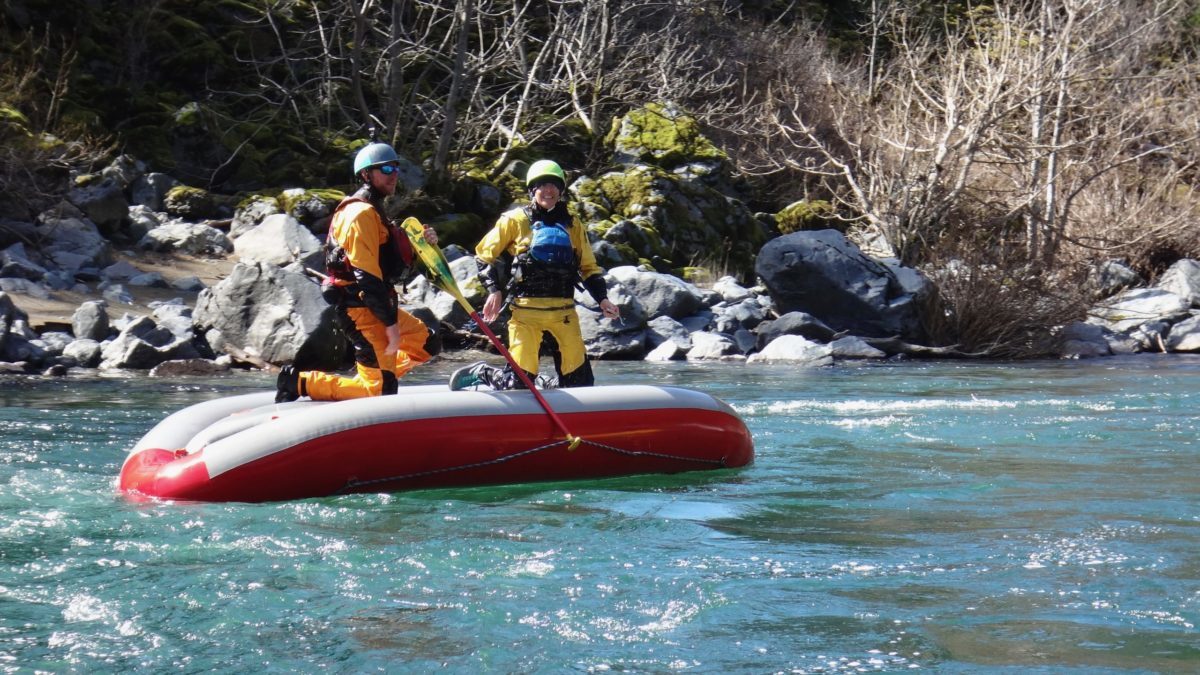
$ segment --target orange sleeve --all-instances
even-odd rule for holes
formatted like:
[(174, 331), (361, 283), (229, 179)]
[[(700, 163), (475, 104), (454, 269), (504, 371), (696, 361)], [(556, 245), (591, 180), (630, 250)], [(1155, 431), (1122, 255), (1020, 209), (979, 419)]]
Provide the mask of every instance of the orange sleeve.
[(333, 235), (345, 251), (351, 265), (379, 279), (383, 278), (379, 257), (380, 248), (387, 240), (387, 231), (377, 211), (367, 203), (354, 203), (346, 206), (337, 213), (333, 227)]

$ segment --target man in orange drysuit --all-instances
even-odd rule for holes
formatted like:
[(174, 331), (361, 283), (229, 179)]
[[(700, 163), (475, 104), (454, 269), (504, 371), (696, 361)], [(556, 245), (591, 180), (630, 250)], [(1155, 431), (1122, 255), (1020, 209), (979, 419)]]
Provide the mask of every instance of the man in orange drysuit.
[[(399, 378), (431, 357), (424, 348), (429, 332), (424, 323), (399, 307), (394, 285), (402, 281), (413, 265), (413, 252), (405, 234), (385, 218), (382, 200), (395, 192), (398, 181), (399, 158), (391, 146), (374, 142), (357, 152), (353, 169), (362, 182), (360, 189), (337, 205), (325, 246), (327, 280), (322, 284), (323, 294), (336, 307), (341, 325), (353, 343), (356, 372), (352, 378), (319, 371), (299, 371), (293, 366), (283, 366), (277, 381), (276, 402), (291, 401), (305, 395), (314, 400), (342, 400), (397, 393)], [(436, 246), (436, 232), (426, 226), (425, 239)]]

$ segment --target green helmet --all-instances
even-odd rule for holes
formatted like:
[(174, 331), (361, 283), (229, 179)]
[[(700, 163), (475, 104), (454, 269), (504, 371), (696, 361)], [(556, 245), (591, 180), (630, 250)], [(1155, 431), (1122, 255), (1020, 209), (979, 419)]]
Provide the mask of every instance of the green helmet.
[(565, 190), (566, 184), (565, 175), (561, 167), (555, 162), (551, 160), (539, 160), (530, 165), (526, 177), (526, 187), (531, 189), (538, 180), (548, 178), (557, 179), (560, 190)]
[(355, 175), (359, 174), (362, 170), (367, 169), (390, 162), (395, 162), (399, 160), (397, 153), (390, 145), (376, 142), (366, 145), (356, 154), (353, 165)]

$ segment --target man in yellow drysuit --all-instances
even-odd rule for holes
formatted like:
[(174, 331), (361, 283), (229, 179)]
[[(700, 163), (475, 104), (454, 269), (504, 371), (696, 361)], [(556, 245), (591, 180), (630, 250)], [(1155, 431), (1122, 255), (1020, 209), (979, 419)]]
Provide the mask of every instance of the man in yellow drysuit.
[[(559, 349), (554, 358), (559, 387), (592, 386), (594, 378), (584, 345), (574, 300), (575, 284), (580, 283), (598, 303), (604, 317), (617, 320), (621, 312), (608, 298), (603, 271), (597, 264), (584, 228), (571, 216), (563, 199), (566, 187), (565, 174), (556, 162), (541, 159), (530, 166), (525, 179), (532, 203), (506, 212), (476, 246), (476, 259), (481, 268), (480, 279), (489, 292), (483, 308), (483, 319), (489, 323), (497, 318), (504, 305), (503, 276), (512, 278), (506, 289), (512, 294), (512, 313), (508, 325), (509, 350), (519, 366), (534, 380), (539, 370), (539, 348), (546, 332), (554, 338)], [(485, 383), (496, 390), (525, 387), (508, 365), (504, 371), (481, 362), (460, 370), (451, 377), (452, 390)], [(510, 270), (503, 269), (511, 258)]]

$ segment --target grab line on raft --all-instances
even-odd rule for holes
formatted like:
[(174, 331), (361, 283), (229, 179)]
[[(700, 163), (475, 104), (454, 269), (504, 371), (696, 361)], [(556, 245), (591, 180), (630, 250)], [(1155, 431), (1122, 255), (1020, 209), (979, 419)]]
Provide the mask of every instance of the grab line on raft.
[[(389, 477), (360, 481), (350, 480), (341, 490), (335, 491), (333, 495), (347, 494), (349, 490), (369, 485), (404, 481), (438, 474), (471, 469), (500, 464), (514, 459), (559, 446), (572, 444), (572, 439), (558, 441), (491, 460)], [(575, 439), (598, 448), (633, 457), (649, 457), (717, 466), (726, 467), (725, 458), (714, 460), (678, 456), (646, 451), (632, 451), (584, 439)]]

